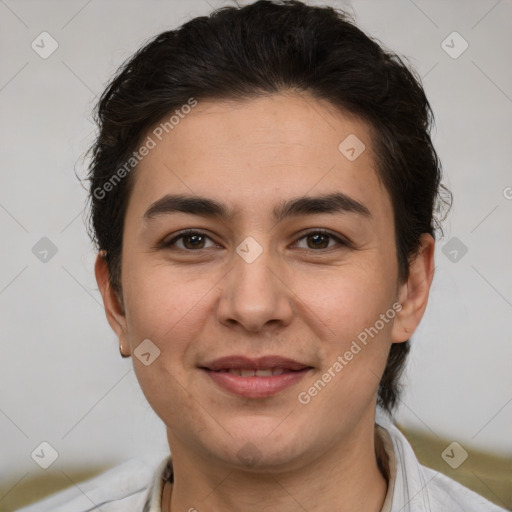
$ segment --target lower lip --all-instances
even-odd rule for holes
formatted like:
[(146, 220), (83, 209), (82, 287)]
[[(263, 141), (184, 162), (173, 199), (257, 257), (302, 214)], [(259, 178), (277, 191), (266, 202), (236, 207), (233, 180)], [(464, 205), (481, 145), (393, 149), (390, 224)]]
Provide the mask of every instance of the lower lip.
[(285, 373), (273, 376), (257, 377), (243, 377), (232, 374), (228, 372), (219, 372), (203, 369), (210, 377), (215, 382), (221, 387), (226, 390), (241, 396), (248, 398), (263, 398), (271, 396), (301, 381), (311, 369), (307, 369)]

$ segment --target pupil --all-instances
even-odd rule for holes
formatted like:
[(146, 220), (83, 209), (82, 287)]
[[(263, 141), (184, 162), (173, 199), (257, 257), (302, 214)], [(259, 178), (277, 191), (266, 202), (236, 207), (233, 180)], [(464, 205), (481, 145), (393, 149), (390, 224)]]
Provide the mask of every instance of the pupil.
[(189, 244), (193, 247), (197, 247), (198, 245), (197, 243), (194, 243), (199, 241), (199, 245), (201, 243), (201, 240), (199, 240), (203, 237), (200, 235), (189, 235), (185, 237), (185, 245), (187, 246), (189, 245), (187, 242), (193, 239), (196, 241)]
[[(323, 239), (324, 243), (322, 244), (321, 245), (323, 249), (325, 247), (325, 241), (327, 237), (325, 235), (321, 234), (316, 234), (314, 235), (310, 235), (309, 239), (314, 239), (317, 241), (321, 238)], [(316, 247), (320, 247), (321, 246), (317, 243), (315, 242), (312, 244)]]

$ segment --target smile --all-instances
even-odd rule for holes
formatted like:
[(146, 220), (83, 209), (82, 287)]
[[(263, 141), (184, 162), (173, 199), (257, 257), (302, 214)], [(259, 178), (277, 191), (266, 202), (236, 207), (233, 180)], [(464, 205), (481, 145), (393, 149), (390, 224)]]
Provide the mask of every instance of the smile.
[(217, 386), (233, 394), (247, 398), (264, 398), (272, 396), (296, 384), (313, 368), (291, 359), (275, 356), (267, 356), (256, 359), (251, 359), (244, 356), (228, 356), (205, 364), (200, 367)]

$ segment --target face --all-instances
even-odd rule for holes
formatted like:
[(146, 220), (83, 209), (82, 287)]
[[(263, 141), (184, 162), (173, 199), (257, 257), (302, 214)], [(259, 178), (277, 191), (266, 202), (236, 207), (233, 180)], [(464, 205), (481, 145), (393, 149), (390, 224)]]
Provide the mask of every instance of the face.
[(261, 468), (291, 468), (342, 446), (357, 446), (357, 438), (372, 431), (378, 385), (392, 343), (406, 340), (421, 318), (426, 297), (409, 309), (407, 285), (399, 286), (392, 204), (378, 178), (368, 127), (355, 117), (343, 114), (327, 103), (308, 96), (276, 95), (239, 102), (201, 102), (150, 150), (138, 166), (126, 214), (122, 252), (122, 287), (124, 310), (116, 306), (103, 285), (109, 321), (117, 333), (125, 353), (131, 353), (136, 374), (146, 398), (167, 427), (171, 451), (232, 467), (257, 461)]

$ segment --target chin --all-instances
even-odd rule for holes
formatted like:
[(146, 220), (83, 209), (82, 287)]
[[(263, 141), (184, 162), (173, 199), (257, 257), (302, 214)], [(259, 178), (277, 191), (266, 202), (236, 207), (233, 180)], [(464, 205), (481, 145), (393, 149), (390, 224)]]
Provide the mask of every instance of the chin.
[[(273, 418), (252, 417), (240, 418), (228, 425), (222, 424), (227, 428), (223, 432), (222, 441), (214, 446), (210, 443), (214, 440), (210, 437), (204, 440), (204, 447), (217, 458), (222, 459), (223, 463), (238, 469), (244, 469), (254, 472), (275, 472), (292, 469), (296, 466), (304, 464), (305, 454), (308, 450), (307, 441), (299, 428), (294, 425), (294, 430), (290, 430), (290, 425), (286, 425), (282, 430), (278, 426), (283, 419), (277, 420)], [(233, 433), (231, 437), (227, 431)]]

